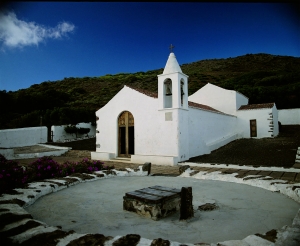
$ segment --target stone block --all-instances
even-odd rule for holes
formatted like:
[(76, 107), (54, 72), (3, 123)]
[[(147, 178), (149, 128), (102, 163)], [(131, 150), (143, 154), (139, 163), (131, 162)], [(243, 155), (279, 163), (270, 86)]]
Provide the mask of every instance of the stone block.
[(146, 188), (130, 192), (127, 192), (123, 198), (123, 209), (129, 211), (134, 212), (140, 215), (154, 220), (158, 220), (171, 214), (174, 213), (180, 209), (180, 203), (181, 199), (180, 194), (180, 190), (178, 189), (171, 188), (159, 186), (154, 186)]
[(151, 163), (150, 162), (146, 162), (142, 167), (142, 171), (147, 171), (148, 173), (149, 176), (151, 172)]
[(183, 165), (185, 166), (180, 166), (179, 169), (180, 174), (182, 174), (182, 173), (186, 171), (184, 170), (186, 170), (191, 167), (188, 165)]
[(186, 220), (191, 218), (194, 217), (194, 213), (193, 206), (192, 201), (193, 203), (192, 188), (193, 187), (182, 187), (181, 192), (181, 198), (180, 215), (180, 220)]

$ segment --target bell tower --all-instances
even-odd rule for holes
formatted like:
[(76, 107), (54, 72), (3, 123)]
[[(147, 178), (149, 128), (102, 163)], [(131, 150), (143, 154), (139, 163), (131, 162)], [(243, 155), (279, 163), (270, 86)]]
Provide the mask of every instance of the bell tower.
[[(159, 108), (160, 110), (167, 109), (175, 108), (180, 109), (188, 109), (188, 76), (183, 73), (176, 59), (175, 54), (171, 52), (168, 58), (166, 65), (164, 69), (163, 74), (158, 75), (158, 90)], [(171, 47), (175, 47), (172, 44)]]
[(162, 123), (166, 129), (166, 133), (168, 137), (168, 141), (174, 143), (176, 147), (174, 154), (178, 162), (183, 161), (189, 159), (189, 129), (188, 131), (189, 123), (188, 94), (188, 76), (183, 73), (172, 50), (175, 47), (171, 45), (171, 53), (170, 53), (166, 64), (164, 70), (162, 74), (158, 75), (158, 109), (161, 115), (161, 120), (165, 123)]

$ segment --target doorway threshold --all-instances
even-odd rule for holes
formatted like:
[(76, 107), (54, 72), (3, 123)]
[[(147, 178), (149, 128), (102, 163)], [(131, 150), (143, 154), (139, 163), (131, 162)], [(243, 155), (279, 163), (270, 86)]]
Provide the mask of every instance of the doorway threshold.
[(111, 161), (118, 162), (131, 162), (131, 158), (123, 157), (117, 157), (113, 159), (111, 159)]

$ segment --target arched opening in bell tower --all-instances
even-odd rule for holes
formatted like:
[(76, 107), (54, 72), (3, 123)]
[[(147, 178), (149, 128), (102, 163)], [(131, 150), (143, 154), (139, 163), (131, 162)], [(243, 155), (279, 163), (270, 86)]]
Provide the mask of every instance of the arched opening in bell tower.
[(164, 82), (164, 108), (172, 108), (173, 95), (172, 94), (172, 80), (168, 78)]
[(181, 106), (183, 106), (184, 98), (185, 94), (186, 94), (185, 90), (184, 81), (182, 78), (180, 81), (180, 94)]

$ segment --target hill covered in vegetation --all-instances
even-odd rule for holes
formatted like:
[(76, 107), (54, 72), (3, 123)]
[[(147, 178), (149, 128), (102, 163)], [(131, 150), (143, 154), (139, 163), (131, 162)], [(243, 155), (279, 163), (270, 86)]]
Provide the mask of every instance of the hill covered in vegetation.
[[(95, 111), (105, 105), (125, 84), (150, 91), (157, 92), (157, 76), (163, 72), (163, 68), (146, 72), (110, 74), (98, 77), (89, 77), (77, 78), (71, 77), (56, 81), (48, 81), (32, 85), (31, 87), (13, 92), (0, 91), (0, 129), (38, 126), (42, 116), (42, 124), (48, 126), (66, 124), (75, 124), (79, 122), (95, 122)], [(209, 59), (181, 65), (182, 71), (189, 76), (188, 91), (190, 95), (208, 83), (211, 83), (226, 89), (236, 90), (248, 97), (250, 104), (259, 103), (275, 102), (278, 109), (291, 108), (300, 108), (300, 58), (296, 57), (272, 55), (268, 54), (248, 54), (241, 56), (224, 59)]]

